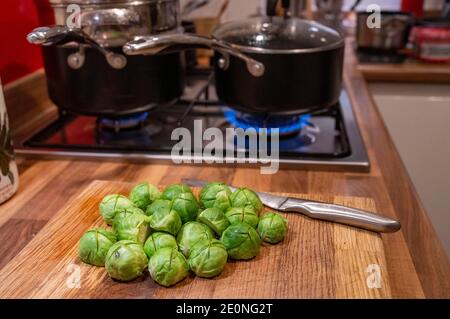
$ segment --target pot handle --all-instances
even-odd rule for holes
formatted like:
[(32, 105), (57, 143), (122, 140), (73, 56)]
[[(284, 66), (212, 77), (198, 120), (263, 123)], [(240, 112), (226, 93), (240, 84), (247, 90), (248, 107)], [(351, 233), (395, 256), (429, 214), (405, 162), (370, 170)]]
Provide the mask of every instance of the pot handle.
[(142, 37), (134, 41), (129, 42), (123, 46), (123, 51), (128, 55), (154, 55), (162, 53), (173, 52), (198, 48), (210, 48), (219, 52), (223, 55), (223, 59), (219, 59), (219, 67), (223, 69), (227, 69), (229, 65), (229, 61), (228, 57), (231, 55), (242, 60), (246, 63), (249, 73), (256, 77), (260, 77), (264, 75), (265, 71), (265, 66), (261, 63), (240, 52), (240, 51), (224, 41), (192, 34), (185, 33), (183, 34), (168, 34)]
[(32, 44), (42, 45), (44, 46), (61, 45), (73, 42), (89, 45), (103, 54), (110, 65), (112, 67), (119, 70), (124, 68), (127, 64), (127, 60), (125, 56), (121, 54), (117, 54), (100, 46), (98, 43), (93, 40), (82, 31), (78, 29), (73, 29), (62, 26), (48, 26), (37, 28), (27, 35), (27, 40)]

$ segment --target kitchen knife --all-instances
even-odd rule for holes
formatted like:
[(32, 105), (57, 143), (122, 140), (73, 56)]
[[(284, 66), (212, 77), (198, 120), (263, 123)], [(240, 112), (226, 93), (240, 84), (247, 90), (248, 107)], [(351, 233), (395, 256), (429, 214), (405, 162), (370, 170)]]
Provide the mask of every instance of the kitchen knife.
[[(401, 226), (398, 221), (369, 212), (344, 206), (320, 202), (287, 197), (270, 194), (271, 193), (256, 192), (264, 205), (278, 211), (285, 212), (299, 213), (307, 216), (313, 219), (328, 221), (356, 227), (380, 233), (392, 233), (400, 230)], [(184, 179), (183, 182), (189, 186), (198, 187), (203, 187), (210, 182), (192, 179)], [(236, 187), (229, 186), (232, 191), (236, 190)]]

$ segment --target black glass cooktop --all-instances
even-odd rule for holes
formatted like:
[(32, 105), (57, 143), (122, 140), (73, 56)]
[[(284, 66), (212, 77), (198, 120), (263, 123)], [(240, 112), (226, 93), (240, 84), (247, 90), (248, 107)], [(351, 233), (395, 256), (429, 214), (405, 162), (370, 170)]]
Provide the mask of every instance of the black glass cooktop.
[[(223, 149), (215, 152), (221, 152), (225, 155), (229, 149), (235, 150), (235, 157), (238, 152), (247, 152), (247, 145), (237, 147), (235, 138), (226, 136), (226, 128), (268, 128), (270, 142), (271, 128), (279, 128), (280, 165), (302, 168), (332, 170), (368, 171), (370, 166), (367, 154), (356, 123), (350, 101), (344, 89), (339, 103), (333, 107), (316, 113), (299, 116), (287, 116), (267, 117), (240, 113), (220, 104), (215, 95), (212, 75), (208, 72), (197, 72), (189, 76), (186, 91), (182, 99), (171, 105), (158, 106), (149, 112), (130, 117), (119, 119), (98, 118), (78, 115), (61, 112), (59, 118), (26, 141), (17, 151), (24, 154), (96, 158), (125, 158), (144, 161), (170, 161), (172, 148), (179, 140), (171, 138), (175, 128), (184, 127), (194, 136), (194, 132), (203, 132), (209, 128), (219, 128), (223, 133)], [(203, 146), (210, 143), (206, 141)]]

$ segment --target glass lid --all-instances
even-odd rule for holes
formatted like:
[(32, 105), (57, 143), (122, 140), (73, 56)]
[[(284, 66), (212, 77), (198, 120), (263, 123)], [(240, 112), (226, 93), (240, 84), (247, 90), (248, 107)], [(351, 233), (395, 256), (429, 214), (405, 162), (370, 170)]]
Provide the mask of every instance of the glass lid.
[(255, 18), (243, 21), (237, 21), (226, 23), (221, 26), (214, 32), (213, 36), (217, 39), (225, 41), (245, 52), (270, 53), (281, 53), (312, 52), (330, 50), (344, 45), (344, 41), (341, 35), (336, 31), (317, 22), (292, 18), (272, 17), (266, 17), (262, 18)]

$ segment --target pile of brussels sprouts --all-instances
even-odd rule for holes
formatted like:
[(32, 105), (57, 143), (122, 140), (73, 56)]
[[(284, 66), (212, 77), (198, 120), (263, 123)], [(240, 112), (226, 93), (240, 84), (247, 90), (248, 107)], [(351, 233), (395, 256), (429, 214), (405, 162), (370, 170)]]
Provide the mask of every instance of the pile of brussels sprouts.
[(154, 281), (163, 286), (169, 287), (185, 279), (191, 271), (200, 277), (211, 278), (221, 274), (229, 258), (236, 260), (248, 260), (258, 255), (262, 241), (272, 244), (282, 241), (287, 231), (287, 222), (281, 215), (271, 212), (267, 212), (261, 216), (263, 205), (256, 193), (246, 188), (237, 189), (233, 194), (229, 187), (222, 183), (210, 183), (202, 189), (198, 201), (190, 188), (184, 185), (171, 185), (161, 192), (154, 186), (144, 182), (134, 187), (128, 197), (120, 195), (107, 195), (100, 204), (99, 210), (105, 222), (112, 227), (112, 231), (100, 228), (87, 231), (79, 241), (79, 258), (87, 264), (105, 268), (112, 278), (121, 281), (130, 281), (142, 276), (147, 268)]

